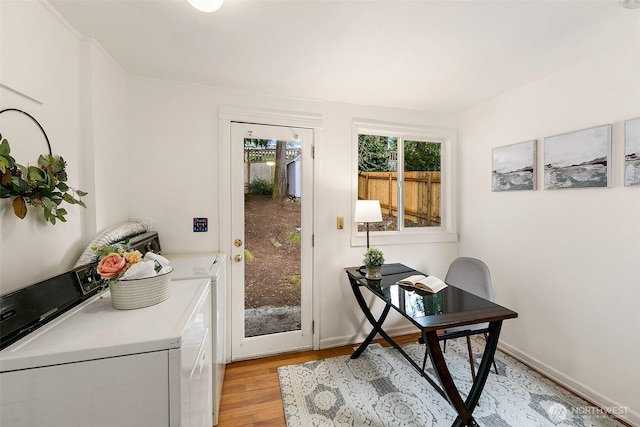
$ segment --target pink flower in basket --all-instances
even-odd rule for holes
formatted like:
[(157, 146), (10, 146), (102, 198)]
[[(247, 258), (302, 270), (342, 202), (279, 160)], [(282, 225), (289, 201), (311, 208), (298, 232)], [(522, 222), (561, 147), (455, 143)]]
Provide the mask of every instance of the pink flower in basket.
[(168, 266), (163, 267), (158, 261), (159, 255), (145, 262), (141, 253), (136, 250), (128, 250), (128, 240), (123, 243), (110, 246), (96, 247), (92, 248), (98, 257), (99, 261), (97, 268), (99, 274), (109, 285), (112, 306), (117, 309), (135, 309), (157, 304), (169, 298), (169, 285), (172, 268)]
[(120, 245), (97, 247), (91, 249), (99, 256), (99, 262), (97, 267), (97, 271), (104, 280), (113, 281), (120, 279), (125, 272), (133, 265), (142, 262), (143, 258), (141, 253), (137, 250), (131, 251), (125, 251), (126, 241), (124, 245)]
[(103, 279), (113, 279), (117, 276), (123, 273), (127, 269), (127, 264), (125, 258), (116, 253), (112, 253), (103, 257), (100, 261), (98, 265), (98, 272)]

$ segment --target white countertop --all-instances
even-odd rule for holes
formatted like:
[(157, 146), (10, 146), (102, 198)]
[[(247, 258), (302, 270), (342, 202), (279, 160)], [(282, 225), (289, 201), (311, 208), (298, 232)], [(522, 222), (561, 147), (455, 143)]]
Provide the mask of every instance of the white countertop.
[(210, 287), (210, 279), (181, 280), (174, 282), (170, 283), (170, 297), (164, 302), (148, 307), (132, 310), (117, 310), (112, 308), (110, 295), (107, 290), (101, 295), (95, 296), (8, 347), (0, 351), (0, 372), (54, 365), (111, 357), (177, 348), (181, 346), (181, 336), (192, 314)]
[(226, 259), (226, 255), (222, 253), (207, 253), (203, 254), (162, 254), (162, 256), (168, 259), (173, 270), (172, 277), (175, 280), (179, 280), (199, 278), (215, 278), (222, 264)]

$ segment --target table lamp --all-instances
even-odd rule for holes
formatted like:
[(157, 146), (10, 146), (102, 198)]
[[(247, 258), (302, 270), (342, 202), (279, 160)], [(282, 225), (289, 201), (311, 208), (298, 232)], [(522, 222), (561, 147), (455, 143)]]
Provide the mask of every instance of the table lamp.
[(367, 249), (369, 248), (369, 222), (378, 222), (382, 221), (382, 214), (379, 200), (357, 200), (355, 205), (354, 222), (359, 223), (366, 223)]

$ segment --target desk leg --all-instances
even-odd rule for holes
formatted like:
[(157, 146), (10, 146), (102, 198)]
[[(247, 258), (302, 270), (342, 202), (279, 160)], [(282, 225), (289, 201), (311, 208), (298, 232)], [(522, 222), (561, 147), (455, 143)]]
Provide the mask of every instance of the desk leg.
[[(490, 371), (497, 347), (502, 324), (502, 320), (499, 321), (491, 322), (489, 328), (488, 337), (480, 366), (479, 366), (476, 378), (469, 392), (465, 405), (471, 412), (476, 407)], [(463, 424), (457, 424), (457, 426), (461, 426)], [(456, 421), (460, 421), (458, 418)]]
[(381, 326), (386, 319), (389, 312), (390, 306), (386, 305), (380, 317), (377, 321), (375, 319), (367, 308), (368, 316), (365, 311), (365, 315), (369, 321), (374, 327), (367, 337), (350, 357), (351, 359), (355, 359), (359, 357), (362, 353), (368, 346), (377, 334), (379, 333), (388, 341), (392, 340), (387, 335), (382, 329)]
[(354, 294), (359, 305), (365, 316), (372, 325), (373, 329), (362, 343), (350, 357), (352, 359), (358, 358), (371, 342), (378, 333), (391, 345), (415, 368), (418, 373), (430, 383), (439, 394), (446, 398), (444, 391), (437, 385), (435, 381), (420, 368), (417, 363), (381, 328), (388, 314), (391, 307), (389, 304), (386, 304), (380, 317), (376, 320), (367, 306), (357, 283), (351, 283)]
[(389, 342), (393, 342), (389, 336), (383, 331), (382, 326), (390, 310), (390, 305), (386, 304), (380, 317), (376, 320), (367, 305), (361, 292), (360, 287), (358, 284), (351, 283), (352, 289), (359, 306), (367, 319), (372, 324), (373, 329), (356, 351), (349, 358), (354, 359), (358, 358), (371, 342), (378, 333), (386, 340)]
[[(453, 426), (478, 426), (471, 414), (471, 410), (467, 408), (458, 391), (452, 378), (445, 361), (444, 356), (440, 348), (437, 333), (436, 331), (424, 332), (423, 330), (422, 335), (436, 374), (442, 385), (446, 398), (455, 409), (458, 414)], [(481, 375), (479, 371), (478, 377)]]
[(459, 414), (452, 427), (473, 426), (478, 425), (472, 416), (472, 412), (476, 407), (490, 371), (497, 347), (502, 321), (490, 322), (488, 337), (480, 366), (474, 382), (469, 392), (466, 402), (463, 402), (450, 374), (439, 346), (438, 338), (436, 332), (423, 332), (423, 338), (425, 342), (436, 373), (444, 389), (446, 397)]

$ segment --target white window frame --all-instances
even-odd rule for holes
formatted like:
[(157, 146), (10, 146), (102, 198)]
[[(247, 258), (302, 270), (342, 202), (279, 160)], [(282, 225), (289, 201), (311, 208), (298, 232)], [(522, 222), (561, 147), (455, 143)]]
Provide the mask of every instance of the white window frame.
[[(396, 137), (411, 141), (415, 140), (441, 143), (441, 226), (406, 228), (396, 231), (370, 231), (370, 245), (378, 246), (392, 244), (454, 242), (458, 241), (457, 224), (457, 196), (455, 174), (456, 156), (456, 130), (450, 128), (428, 127), (361, 120), (354, 120), (352, 127), (352, 193), (351, 214), (353, 214), (358, 195), (358, 135), (363, 134)], [(359, 232), (357, 224), (351, 221), (351, 246), (366, 246), (366, 232)], [(398, 194), (403, 198), (403, 174), (399, 171), (403, 163), (403, 153), (398, 152)]]

